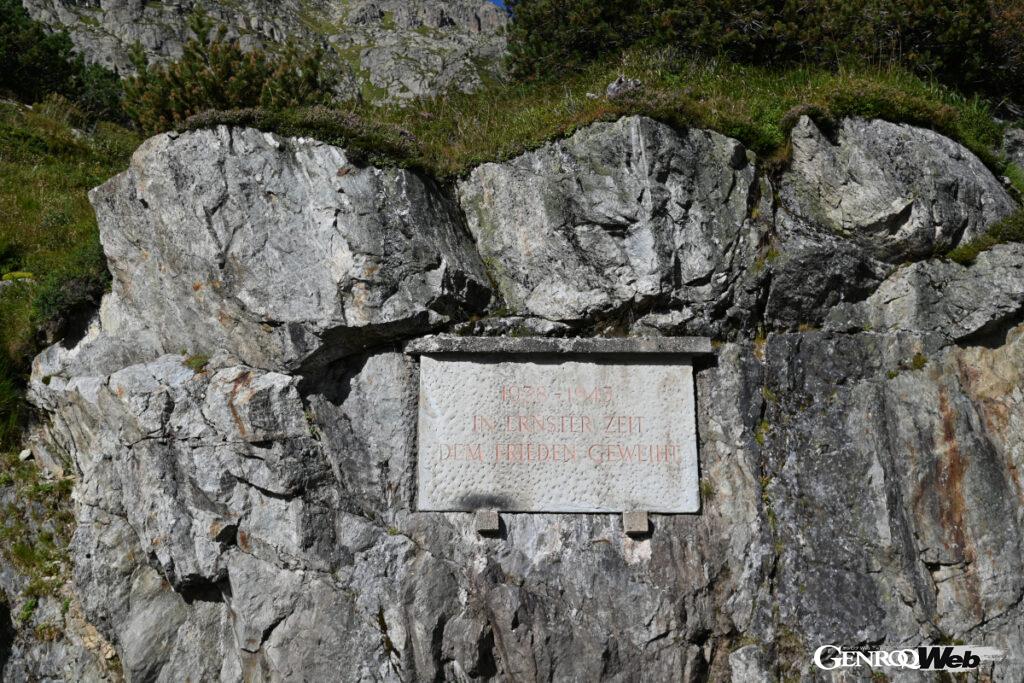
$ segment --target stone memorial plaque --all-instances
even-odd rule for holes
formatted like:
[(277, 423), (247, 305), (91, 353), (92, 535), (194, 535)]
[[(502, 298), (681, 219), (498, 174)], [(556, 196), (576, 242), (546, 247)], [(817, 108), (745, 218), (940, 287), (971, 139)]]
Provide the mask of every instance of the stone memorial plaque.
[[(412, 351), (421, 353), (418, 437), (418, 509), (423, 510), (464, 511), (491, 508), (512, 512), (618, 512), (636, 510), (664, 513), (698, 512), (699, 501), (693, 376), (689, 353), (711, 350), (704, 340), (538, 340), (434, 338), (421, 341)], [(658, 352), (664, 346), (675, 352)]]

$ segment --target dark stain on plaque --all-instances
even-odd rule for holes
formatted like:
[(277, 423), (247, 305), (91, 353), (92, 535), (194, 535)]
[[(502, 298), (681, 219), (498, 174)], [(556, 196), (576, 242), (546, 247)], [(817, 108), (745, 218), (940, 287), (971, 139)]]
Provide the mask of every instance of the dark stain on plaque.
[(490, 509), (502, 511), (517, 509), (513, 499), (506, 496), (486, 494), (476, 494), (470, 493), (459, 498), (458, 505), (461, 509), (468, 510), (483, 510)]

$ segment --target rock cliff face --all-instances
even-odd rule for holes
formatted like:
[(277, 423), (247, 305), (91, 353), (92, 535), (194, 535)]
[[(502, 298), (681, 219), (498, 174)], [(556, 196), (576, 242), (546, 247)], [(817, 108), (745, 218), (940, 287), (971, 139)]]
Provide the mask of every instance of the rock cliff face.
[[(774, 183), (757, 172), (755, 157), (734, 140), (703, 130), (679, 132), (642, 117), (597, 125), (508, 162), (481, 166), (452, 190), (412, 172), (352, 166), (343, 150), (314, 142), (228, 128), (152, 138), (138, 150), (128, 171), (92, 192), (114, 283), (91, 330), (72, 348), (53, 346), (34, 361), (30, 398), (45, 417), (31, 443), (38, 461), (75, 473), (74, 589), (85, 617), (116, 649), (127, 680), (524, 680), (760, 680), (817, 675), (810, 653), (821, 644), (902, 647), (953, 640), (1005, 649), (1012, 657), (983, 670), (994, 681), (1024, 678), (1024, 489), (1024, 246), (997, 245), (968, 268), (935, 258), (903, 263), (968, 239), (1017, 207), (998, 181), (965, 149), (928, 131), (880, 122), (847, 121), (830, 141), (806, 118), (796, 127), (792, 165)], [(469, 515), (417, 512), (414, 497), (417, 364), (400, 350), (401, 342), (439, 329), (467, 334), (630, 335), (708, 334), (720, 340), (715, 358), (696, 367), (702, 512), (659, 517), (649, 540), (625, 537), (614, 515), (507, 514), (503, 538), (476, 536)], [(35, 661), (27, 653), (8, 662), (9, 671), (31, 672)]]
[(328, 54), (337, 57), (355, 85), (369, 98), (397, 100), (436, 93), (451, 88), (468, 91), (480, 86), (481, 79), (496, 74), (504, 51), (503, 30), (508, 18), (503, 10), (485, 0), (286, 0), (277, 3), (264, 0), (162, 0), (154, 3), (141, 0), (21, 0), (32, 17), (55, 28), (67, 29), (75, 45), (88, 59), (127, 74), (132, 68), (129, 57), (132, 47), (138, 43), (152, 62), (178, 58), (190, 34), (186, 19), (197, 6), (242, 39), (243, 46), (290, 39), (329, 46)]

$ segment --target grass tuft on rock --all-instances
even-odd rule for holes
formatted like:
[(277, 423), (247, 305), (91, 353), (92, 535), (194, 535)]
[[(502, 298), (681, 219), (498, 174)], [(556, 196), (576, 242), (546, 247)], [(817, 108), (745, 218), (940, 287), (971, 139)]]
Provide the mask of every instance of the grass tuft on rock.
[(951, 250), (946, 256), (951, 260), (962, 265), (970, 265), (975, 262), (979, 254), (999, 244), (1014, 242), (1024, 243), (1024, 209), (1019, 209), (1011, 215), (995, 223), (983, 234)]
[(289, 137), (308, 137), (337, 146), (345, 148), (353, 162), (364, 164), (413, 166), (423, 166), (422, 154), (415, 143), (414, 136), (394, 124), (374, 121), (373, 116), (359, 115), (353, 111), (334, 109), (319, 105), (285, 110), (275, 110), (256, 107), (222, 111), (212, 110), (188, 117), (178, 130), (198, 130), (222, 125), (251, 127)]
[(195, 354), (187, 357), (184, 361), (184, 365), (196, 373), (202, 373), (208, 364), (210, 359), (209, 356), (202, 354)]
[(39, 597), (56, 595), (67, 580), (71, 567), (67, 550), (74, 528), (74, 517), (71, 497), (72, 479), (44, 480), (39, 469), (33, 462), (22, 462), (15, 452), (1, 452), (0, 459), (0, 552), (4, 560), (28, 579), (22, 594), (31, 600)]

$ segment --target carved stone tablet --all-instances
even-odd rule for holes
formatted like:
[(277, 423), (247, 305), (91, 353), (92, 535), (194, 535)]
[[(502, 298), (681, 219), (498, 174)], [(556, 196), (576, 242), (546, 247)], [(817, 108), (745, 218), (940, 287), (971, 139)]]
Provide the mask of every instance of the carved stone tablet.
[(443, 347), (420, 344), (421, 364), (418, 440), (418, 508), (422, 510), (488, 510), (544, 512), (617, 512), (635, 510), (665, 513), (697, 512), (699, 504), (693, 376), (689, 356), (652, 352), (630, 353), (626, 346), (610, 354), (581, 352), (557, 353), (542, 345), (532, 353), (486, 352), (474, 346), (475, 353), (443, 352)]

